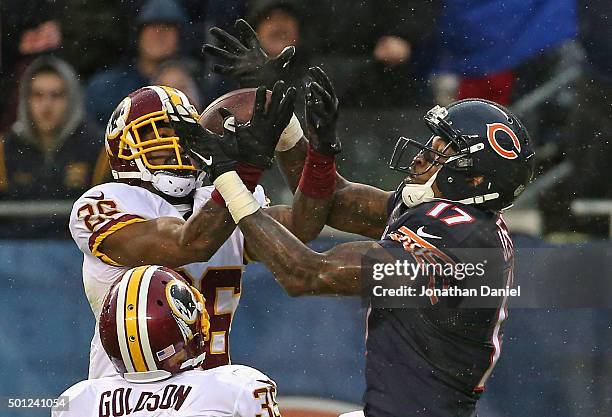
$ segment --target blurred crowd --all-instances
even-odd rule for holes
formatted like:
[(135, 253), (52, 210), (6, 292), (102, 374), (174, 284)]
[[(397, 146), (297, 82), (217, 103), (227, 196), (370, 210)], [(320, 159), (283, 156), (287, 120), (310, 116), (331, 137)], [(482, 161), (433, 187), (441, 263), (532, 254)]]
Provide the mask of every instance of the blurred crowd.
[[(213, 26), (231, 28), (237, 18), (245, 17), (256, 31), (265, 51), (273, 57), (289, 44), (298, 47), (286, 80), (300, 89), (307, 66), (321, 65), (331, 77), (341, 102), (342, 118), (367, 116), (373, 123), (371, 131), (352, 137), (349, 128), (339, 133), (349, 145), (340, 166), (347, 172), (363, 172), (363, 163), (385, 165), (396, 137), (383, 138), (375, 125), (381, 114), (402, 120), (400, 134), (409, 136), (411, 127), (423, 124), (419, 117), (435, 103), (446, 104), (461, 98), (482, 97), (509, 106), (527, 123), (538, 153), (539, 177), (547, 180), (535, 187), (533, 198), (544, 219), (543, 234), (582, 232), (586, 234), (608, 236), (608, 218), (576, 217), (571, 210), (571, 201), (578, 198), (612, 198), (612, 188), (599, 178), (607, 172), (612, 124), (612, 107), (608, 97), (612, 87), (612, 26), (609, 21), (612, 5), (606, 0), (307, 0), (112, 0), (101, 2), (82, 0), (5, 0), (0, 3), (1, 22), (0, 89), (0, 200), (73, 200), (91, 186), (111, 179), (104, 147), (104, 127), (112, 111), (125, 95), (147, 84), (169, 85), (185, 92), (200, 111), (221, 94), (237, 88), (236, 83), (211, 71), (215, 60), (201, 52), (203, 42), (213, 42), (207, 30)], [(55, 237), (65, 234), (65, 222), (33, 219), (3, 213), (0, 203), (0, 237)], [(377, 151), (367, 159), (359, 155), (370, 146)], [(377, 184), (379, 178), (359, 178)]]

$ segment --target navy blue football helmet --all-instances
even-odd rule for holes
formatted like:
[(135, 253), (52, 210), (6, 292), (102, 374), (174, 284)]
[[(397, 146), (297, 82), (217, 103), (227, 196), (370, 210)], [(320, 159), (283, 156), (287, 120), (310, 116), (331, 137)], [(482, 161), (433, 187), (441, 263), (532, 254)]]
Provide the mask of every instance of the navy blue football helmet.
[[(442, 194), (442, 198), (467, 204), (474, 204), (486, 209), (498, 211), (509, 208), (513, 202), (522, 192), (531, 179), (534, 171), (534, 155), (528, 132), (516, 116), (499, 104), (482, 99), (467, 99), (453, 103), (447, 107), (437, 106), (427, 112), (424, 118), (433, 135), (426, 144), (404, 137), (398, 139), (390, 163), (391, 168), (416, 176), (424, 174), (435, 166), (442, 165), (436, 177), (435, 182)], [(415, 172), (413, 154), (407, 150), (415, 147), (429, 164), (424, 172)], [(431, 144), (435, 136), (440, 136), (446, 143), (446, 148), (441, 151), (432, 148)], [(469, 180), (480, 176), (485, 178), (479, 185), (474, 185)], [(450, 147), (454, 152), (450, 157), (447, 151)]]

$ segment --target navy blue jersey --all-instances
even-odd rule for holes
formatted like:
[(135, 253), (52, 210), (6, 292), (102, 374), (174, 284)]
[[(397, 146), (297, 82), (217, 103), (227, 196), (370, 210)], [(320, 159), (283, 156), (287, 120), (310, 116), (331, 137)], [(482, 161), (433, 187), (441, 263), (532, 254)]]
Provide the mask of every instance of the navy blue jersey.
[[(365, 414), (369, 417), (408, 417), (415, 416), (438, 417), (467, 417), (476, 415), (476, 402), (500, 354), (503, 322), (507, 316), (507, 297), (488, 297), (490, 304), (483, 308), (468, 297), (430, 297), (427, 303), (415, 308), (371, 308), (368, 317), (366, 372)], [(506, 226), (498, 213), (482, 210), (476, 207), (442, 200), (424, 203), (410, 209), (404, 204), (399, 190), (391, 199), (387, 227), (379, 243), (386, 248), (401, 249), (393, 251), (394, 257), (414, 260), (415, 248), (432, 247), (441, 252), (454, 262), (478, 262), (484, 255), (488, 264), (487, 272), (479, 281), (467, 279), (461, 281), (443, 282), (449, 277), (428, 277), (433, 288), (449, 284), (464, 288), (484, 284), (499, 288), (512, 285), (513, 247)]]

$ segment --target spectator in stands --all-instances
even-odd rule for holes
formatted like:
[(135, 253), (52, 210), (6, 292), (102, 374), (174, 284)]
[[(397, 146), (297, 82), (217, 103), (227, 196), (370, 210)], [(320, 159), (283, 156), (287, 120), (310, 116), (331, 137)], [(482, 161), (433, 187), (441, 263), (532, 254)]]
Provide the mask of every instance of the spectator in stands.
[(143, 86), (151, 84), (151, 80), (157, 71), (161, 62), (179, 55), (181, 35), (181, 30), (186, 24), (185, 13), (175, 0), (149, 0), (142, 8), (136, 19), (139, 28), (137, 38), (137, 51), (135, 59), (115, 66), (96, 75), (91, 79), (86, 91), (86, 105), (88, 113), (102, 128), (120, 100), (129, 93)]
[[(302, 21), (303, 11), (299, 4), (290, 0), (260, 0), (251, 2), (248, 12), (248, 20), (256, 32), (262, 47), (269, 56), (276, 56), (282, 52), (285, 47), (292, 45), (296, 47), (296, 51), (284, 76), (283, 80), (298, 89), (298, 94), (302, 95), (303, 82), (302, 81), (308, 67), (309, 55), (309, 45), (303, 42), (302, 31)], [(301, 119), (303, 111), (303, 102), (300, 98), (296, 104), (296, 113)]]
[[(18, 118), (11, 129), (0, 141), (0, 194), (3, 200), (34, 200), (75, 199), (91, 186), (101, 181), (109, 169), (103, 145), (102, 133), (94, 129), (85, 121), (81, 89), (76, 74), (70, 65), (56, 57), (39, 57), (24, 72), (19, 88)], [(38, 235), (38, 226), (50, 232), (65, 228), (65, 225), (47, 225), (49, 218), (31, 222), (9, 222), (9, 228), (18, 236)], [(2, 226), (2, 236), (7, 237), (7, 229)], [(2, 219), (2, 225), (6, 226), (7, 219)]]
[[(437, 51), (438, 61), (435, 72), (456, 77), (457, 83), (449, 82), (448, 76), (436, 78), (447, 86), (456, 87), (456, 92), (440, 91), (440, 96), (452, 96), (456, 99), (475, 97), (490, 99), (504, 105), (510, 104), (513, 98), (532, 89), (535, 85), (524, 85), (528, 80), (535, 81), (533, 75), (547, 64), (545, 59), (540, 59), (543, 52), (550, 51), (576, 36), (575, 0), (446, 0), (437, 30)], [(542, 78), (550, 78), (549, 73)]]
[(178, 0), (186, 12), (188, 22), (187, 29), (182, 32), (181, 51), (183, 55), (198, 63), (198, 72), (191, 73), (197, 84), (203, 101), (202, 102), (203, 108), (214, 99), (239, 87), (230, 78), (221, 76), (212, 71), (212, 63), (205, 54), (202, 54), (202, 44), (206, 42), (211, 43), (215, 41), (209, 33), (209, 29), (214, 26), (225, 28), (231, 27), (238, 18), (243, 18), (246, 14), (246, 4), (251, 3), (244, 0)]
[(194, 78), (194, 74), (199, 70), (197, 64), (193, 61), (184, 59), (180, 60), (168, 60), (159, 65), (158, 69), (152, 80), (153, 85), (163, 85), (175, 88), (185, 93), (191, 102), (200, 113), (203, 109), (202, 104), (206, 105), (210, 103), (202, 103), (199, 89)]
[(309, 40), (313, 45), (318, 56), (312, 60), (316, 63), (322, 62), (330, 71), (342, 103), (347, 106), (370, 107), (387, 107), (410, 106), (419, 101), (430, 102), (426, 94), (428, 90), (425, 79), (427, 62), (423, 47), (434, 30), (441, 5), (439, 0), (400, 1), (386, 0), (365, 0), (358, 2), (344, 0), (332, 2), (319, 1), (307, 10), (308, 20), (316, 23), (316, 33), (309, 33)]
[(281, 53), (284, 48), (291, 45), (296, 46), (300, 40), (300, 27), (299, 14), (295, 6), (290, 2), (279, 0), (262, 0), (264, 1), (255, 2), (250, 11), (250, 20), (256, 31), (262, 47), (268, 55), (275, 56)]
[(0, 89), (4, 92), (0, 97), (0, 132), (7, 130), (15, 120), (16, 116), (14, 103), (17, 101), (19, 80), (25, 68), (38, 56), (44, 53), (55, 52), (62, 46), (63, 36), (60, 23), (58, 19), (61, 7), (57, 3), (40, 0), (5, 0), (0, 2), (1, 29), (0, 40)]
[[(132, 0), (109, 0), (103, 1), (79, 0), (57, 0), (53, 2), (61, 14), (58, 19), (61, 25), (63, 42), (59, 56), (71, 64), (83, 80), (87, 80), (97, 72), (115, 64), (109, 59), (115, 59), (120, 56), (125, 56), (128, 51), (135, 50), (135, 36), (136, 30), (134, 23), (136, 14), (139, 8)], [(63, 7), (57, 3), (61, 1)]]
[[(303, 79), (308, 68), (307, 59), (309, 46), (302, 43), (302, 10), (298, 2), (289, 0), (254, 0), (248, 4), (247, 17), (249, 24), (256, 34), (262, 49), (269, 56), (278, 56), (287, 46), (295, 46), (296, 50), (289, 65), (283, 70), (282, 79), (289, 84), (297, 88), (299, 96), (303, 97)], [(291, 194), (288, 190), (281, 174), (275, 166), (273, 171), (264, 176), (263, 181), (269, 196), (276, 201), (286, 201), (291, 198)], [(276, 79), (267, 78), (262, 80), (251, 79), (246, 83), (242, 82), (242, 87), (256, 87), (260, 84), (265, 84), (270, 90)], [(303, 120), (304, 112), (304, 99), (297, 99), (295, 112), (298, 118)], [(231, 27), (222, 28), (231, 33), (240, 36), (237, 30)], [(217, 44), (216, 40), (210, 43)]]

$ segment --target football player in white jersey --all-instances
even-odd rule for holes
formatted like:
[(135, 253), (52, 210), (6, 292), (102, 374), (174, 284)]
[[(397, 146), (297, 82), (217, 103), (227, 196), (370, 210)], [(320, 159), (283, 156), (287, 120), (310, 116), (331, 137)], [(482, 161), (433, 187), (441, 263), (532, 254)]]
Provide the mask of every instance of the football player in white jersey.
[(203, 296), (179, 274), (171, 269), (159, 266), (141, 266), (127, 271), (111, 288), (102, 306), (99, 322), (101, 341), (116, 370), (117, 375), (79, 382), (64, 392), (52, 412), (52, 417), (84, 417), (147, 416), (252, 417), (258, 415), (269, 417), (280, 417), (276, 396), (276, 383), (256, 369), (238, 365), (227, 365), (203, 371), (200, 366), (207, 355), (204, 342), (209, 338), (210, 323)]
[[(205, 369), (229, 363), (229, 333), (233, 314), (239, 301), (245, 251), (242, 233), (236, 228), (219, 193), (211, 186), (202, 186), (202, 175), (182, 146), (188, 141), (197, 141), (199, 132), (203, 130), (197, 123), (198, 114), (185, 95), (177, 89), (161, 86), (148, 86), (135, 91), (123, 100), (112, 114), (106, 130), (105, 142), (115, 182), (95, 186), (76, 201), (72, 209), (69, 226), (73, 238), (84, 255), (83, 276), (85, 292), (95, 317), (99, 316), (103, 299), (111, 285), (131, 267), (149, 264), (159, 264), (177, 269), (205, 296), (211, 316), (211, 339), (207, 345), (208, 354), (204, 363)], [(303, 136), (301, 127), (293, 114), (295, 91), (279, 82), (275, 87), (267, 109), (262, 105), (254, 109), (258, 122), (251, 127), (253, 135), (269, 138), (273, 150), (278, 137), (282, 138), (278, 154), (279, 163), (291, 159), (292, 148)], [(248, 153), (235, 168), (261, 206), (267, 205), (263, 189), (256, 184), (263, 171), (272, 165), (272, 158), (262, 162), (258, 155), (269, 154), (255, 147), (267, 145), (260, 140), (240, 147)], [(89, 378), (96, 378), (115, 374), (114, 369), (101, 347), (97, 327), (91, 344)], [(300, 234), (292, 225), (291, 207), (275, 206), (267, 210), (295, 233)], [(259, 101), (261, 105), (265, 99), (265, 89), (259, 90)], [(296, 184), (300, 171), (289, 180)], [(303, 235), (305, 239), (316, 237)]]

